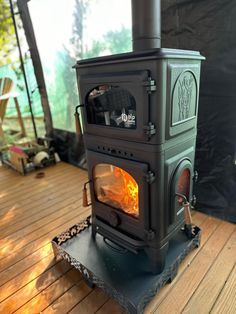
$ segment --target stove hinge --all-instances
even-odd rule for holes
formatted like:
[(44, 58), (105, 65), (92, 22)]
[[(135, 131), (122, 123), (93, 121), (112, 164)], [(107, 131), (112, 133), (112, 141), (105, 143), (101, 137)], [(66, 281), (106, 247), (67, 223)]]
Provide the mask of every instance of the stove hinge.
[(147, 138), (152, 138), (150, 137), (156, 134), (156, 130), (155, 125), (151, 122), (149, 122), (148, 125), (144, 126), (144, 130), (145, 134), (149, 137)]
[(147, 93), (150, 94), (151, 94), (151, 93), (156, 91), (156, 82), (153, 78), (152, 80), (152, 77), (148, 77), (146, 81), (144, 81), (144, 85), (146, 88)]
[(151, 241), (155, 238), (155, 232), (151, 229), (147, 230), (144, 230), (144, 232), (146, 240)]
[(152, 171), (148, 171), (146, 175), (145, 176), (146, 182), (150, 184), (152, 184), (153, 183), (155, 179), (155, 175)]

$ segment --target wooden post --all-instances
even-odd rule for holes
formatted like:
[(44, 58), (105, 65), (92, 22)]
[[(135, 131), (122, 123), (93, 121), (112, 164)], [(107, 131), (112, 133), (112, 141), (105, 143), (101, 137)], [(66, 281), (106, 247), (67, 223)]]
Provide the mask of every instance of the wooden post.
[(25, 137), (26, 135), (25, 127), (24, 124), (21, 113), (19, 105), (17, 98), (18, 97), (14, 97), (14, 100), (17, 112), (19, 124), (20, 124), (22, 137)]

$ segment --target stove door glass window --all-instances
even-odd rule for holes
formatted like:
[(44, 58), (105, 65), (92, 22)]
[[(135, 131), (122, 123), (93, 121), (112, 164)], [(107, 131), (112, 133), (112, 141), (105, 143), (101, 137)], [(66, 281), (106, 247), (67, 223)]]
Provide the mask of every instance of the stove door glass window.
[[(188, 200), (189, 199), (189, 195), (190, 179), (190, 171), (187, 167), (186, 169), (184, 169), (179, 177), (177, 184), (177, 193), (178, 193), (185, 196)], [(184, 199), (180, 196), (178, 196), (178, 201), (181, 206), (184, 201)]]
[(102, 163), (95, 166), (93, 171), (94, 181), (95, 193), (97, 200), (110, 206), (120, 210), (138, 219), (139, 215), (139, 190), (137, 182), (135, 180), (129, 173), (122, 169), (113, 165), (109, 164)]
[(131, 95), (129, 91), (119, 86), (109, 85), (100, 85), (92, 90), (87, 97), (86, 106), (87, 116), (87, 120), (89, 124), (95, 124), (99, 125), (115, 127), (120, 128), (136, 129), (136, 105), (135, 98)]

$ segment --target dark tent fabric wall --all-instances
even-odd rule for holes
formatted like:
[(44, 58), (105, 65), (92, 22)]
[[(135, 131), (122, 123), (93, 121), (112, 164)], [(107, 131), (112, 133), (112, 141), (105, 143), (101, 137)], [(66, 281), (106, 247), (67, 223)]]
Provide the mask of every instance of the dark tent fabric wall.
[(200, 93), (197, 146), (195, 167), (200, 175), (194, 189), (197, 200), (197, 209), (220, 218), (236, 222), (236, 167), (235, 163), (236, 133), (236, 13), (236, 2), (232, 0), (163, 0), (162, 5), (162, 46), (167, 47), (198, 50), (207, 58), (202, 65)]

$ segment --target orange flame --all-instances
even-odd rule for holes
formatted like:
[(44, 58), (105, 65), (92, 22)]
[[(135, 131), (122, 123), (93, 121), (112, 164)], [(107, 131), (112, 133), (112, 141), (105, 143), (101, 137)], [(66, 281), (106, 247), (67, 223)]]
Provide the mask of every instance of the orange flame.
[[(179, 178), (177, 184), (177, 192), (182, 194), (186, 196), (187, 197), (189, 196), (189, 192), (190, 178), (190, 173), (189, 169), (184, 169)], [(182, 197), (178, 197), (178, 201), (181, 206), (183, 202), (184, 201)]]
[(122, 210), (126, 213), (137, 217), (139, 216), (138, 195), (138, 185), (134, 178), (128, 173), (122, 169), (114, 166), (110, 166), (111, 170), (108, 175), (103, 176), (100, 181), (100, 185), (99, 192), (97, 196), (99, 201), (106, 203), (114, 207)]

